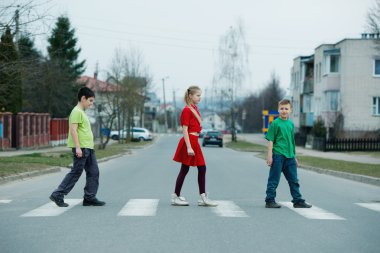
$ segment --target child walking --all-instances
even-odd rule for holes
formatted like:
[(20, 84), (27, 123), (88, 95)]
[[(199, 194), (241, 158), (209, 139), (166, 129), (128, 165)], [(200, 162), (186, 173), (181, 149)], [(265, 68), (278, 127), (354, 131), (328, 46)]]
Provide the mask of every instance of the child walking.
[(67, 195), (75, 185), (84, 170), (86, 171), (86, 184), (84, 190), (83, 206), (101, 206), (105, 205), (105, 202), (97, 200), (96, 196), (99, 184), (99, 170), (95, 154), (93, 136), (90, 123), (85, 111), (92, 106), (95, 98), (94, 92), (90, 89), (86, 87), (81, 87), (78, 93), (78, 102), (71, 112), (69, 119), (69, 124), (68, 147), (72, 149), (73, 157), (73, 165), (70, 172), (65, 177), (56, 190), (50, 195), (50, 199), (59, 207), (66, 207), (69, 205), (64, 202), (64, 195)]
[(282, 99), (278, 105), (279, 117), (272, 122), (267, 133), (266, 138), (268, 141), (268, 149), (267, 164), (270, 168), (266, 191), (265, 208), (280, 208), (281, 206), (275, 200), (277, 187), (279, 183), (282, 171), (290, 187), (290, 192), (293, 198), (293, 208), (308, 208), (312, 207), (310, 204), (306, 203), (301, 194), (299, 189), (300, 187), (297, 176), (297, 171), (298, 161), (295, 156), (294, 124), (289, 120), (289, 116), (292, 111), (292, 106), (290, 100), (286, 99)]
[(185, 93), (184, 100), (185, 106), (181, 114), (181, 121), (183, 136), (179, 142), (173, 160), (182, 164), (176, 181), (175, 190), (171, 197), (171, 204), (177, 206), (188, 206), (189, 204), (184, 197), (180, 195), (183, 183), (188, 172), (190, 166), (197, 166), (198, 170), (198, 182), (200, 198), (198, 201), (198, 206), (207, 206), (214, 207), (218, 204), (208, 198), (205, 187), (206, 181), (206, 166), (202, 151), (198, 141), (199, 134), (201, 130), (201, 116), (196, 105), (200, 102), (201, 96), (201, 89), (197, 86), (190, 86)]

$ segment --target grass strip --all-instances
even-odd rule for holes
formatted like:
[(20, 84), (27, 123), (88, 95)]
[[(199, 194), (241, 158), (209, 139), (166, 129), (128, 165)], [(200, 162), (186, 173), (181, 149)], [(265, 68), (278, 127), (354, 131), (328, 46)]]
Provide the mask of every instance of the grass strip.
[[(368, 176), (380, 178), (380, 165), (376, 164), (365, 164), (361, 163), (329, 159), (317, 157), (307, 156), (301, 156), (297, 156), (301, 168), (302, 165), (319, 168), (349, 173)], [(267, 159), (267, 147), (249, 142), (241, 141), (235, 142), (228, 142), (225, 146), (233, 149), (238, 151), (253, 152), (259, 152), (261, 153), (256, 155), (256, 156), (263, 159)], [(377, 155), (375, 151), (372, 155)]]
[[(73, 159), (73, 155), (70, 149), (68, 147), (67, 151), (55, 152), (35, 153), (16, 156), (0, 157), (0, 177), (3, 177), (21, 173), (28, 172), (36, 170), (43, 170), (50, 167), (57, 166), (62, 167), (66, 167), (71, 164)], [(131, 149), (141, 148), (146, 145), (148, 145), (152, 142), (132, 142), (130, 143), (125, 143), (121, 144), (117, 143), (111, 145), (107, 145), (106, 149), (100, 149), (96, 146), (95, 149), (97, 159), (104, 158), (120, 154), (125, 154)]]

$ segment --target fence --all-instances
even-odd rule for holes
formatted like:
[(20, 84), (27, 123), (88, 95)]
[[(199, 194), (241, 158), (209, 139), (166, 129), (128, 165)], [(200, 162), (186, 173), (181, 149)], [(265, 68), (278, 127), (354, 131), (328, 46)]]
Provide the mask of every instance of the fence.
[(16, 115), (14, 115), (16, 125), (13, 131), (15, 131), (14, 138), (16, 138), (16, 142), (14, 147), (19, 149), (26, 148), (37, 148), (47, 146), (49, 146), (49, 140), (50, 128), (49, 130), (50, 122), (50, 114), (44, 113), (19, 113)]
[(327, 151), (380, 151), (380, 138), (376, 139), (327, 139), (325, 143), (325, 147), (324, 150)]
[(66, 144), (67, 142), (68, 135), (69, 123), (67, 118), (52, 118), (50, 122), (50, 143), (52, 146), (56, 146)]
[(4, 112), (5, 113), (0, 113), (0, 150), (5, 150), (12, 149), (12, 113)]

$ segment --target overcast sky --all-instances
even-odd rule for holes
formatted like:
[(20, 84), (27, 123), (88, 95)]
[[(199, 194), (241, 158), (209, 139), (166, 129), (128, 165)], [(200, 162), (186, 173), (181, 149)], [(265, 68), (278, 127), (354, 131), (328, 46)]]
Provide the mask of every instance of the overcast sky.
[(92, 76), (98, 61), (101, 76), (104, 80), (116, 47), (127, 49), (131, 46), (137, 47), (143, 52), (145, 61), (153, 76), (153, 89), (162, 97), (161, 77), (170, 76), (166, 83), (166, 95), (171, 101), (173, 88), (180, 96), (190, 84), (199, 84), (203, 89), (210, 88), (213, 75), (219, 40), (224, 33), (240, 19), (244, 21), (248, 46), (249, 44), (250, 78), (241, 88), (245, 93), (257, 91), (270, 79), (270, 75), (274, 70), (279, 77), (282, 88), (289, 87), (291, 66), (294, 58), (300, 55), (308, 55), (313, 53), (314, 48), (324, 43), (335, 43), (345, 38), (358, 38), (365, 29), (366, 13), (374, 0), (230, 0), (193, 0), (189, 1), (175, 0), (109, 0), (105, 1), (83, 0), (53, 0), (50, 14), (57, 16), (61, 14), (67, 15), (76, 31), (79, 46), (83, 49), (79, 58), (87, 60), (86, 75)]

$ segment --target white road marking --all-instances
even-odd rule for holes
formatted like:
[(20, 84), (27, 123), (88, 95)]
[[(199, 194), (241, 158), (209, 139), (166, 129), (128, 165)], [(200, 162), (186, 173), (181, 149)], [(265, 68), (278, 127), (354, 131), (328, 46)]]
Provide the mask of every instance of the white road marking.
[(292, 202), (279, 202), (283, 205), (294, 211), (299, 214), (309, 219), (313, 219), (332, 220), (345, 220), (345, 218), (339, 216), (333, 213), (327, 211), (321, 208), (314, 206), (314, 205), (310, 208), (294, 208)]
[(243, 210), (232, 201), (214, 201), (219, 204), (218, 205), (217, 207), (210, 207), (211, 210), (219, 216), (224, 217), (249, 217)]
[(0, 204), (6, 204), (12, 202), (12, 200), (0, 200)]
[(67, 207), (58, 207), (54, 202), (50, 202), (40, 207), (30, 211), (20, 216), (23, 217), (40, 217), (57, 216), (67, 211), (77, 205), (83, 201), (83, 199), (65, 199), (64, 201), (70, 205)]
[(159, 200), (157, 199), (130, 199), (126, 204), (120, 211), (117, 216), (155, 216)]
[(355, 203), (355, 204), (374, 211), (380, 212), (380, 203)]

